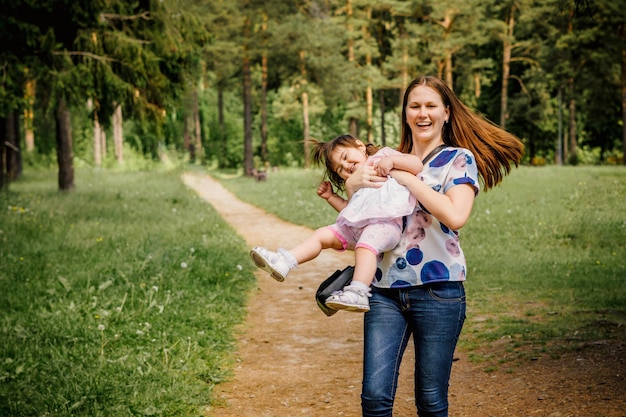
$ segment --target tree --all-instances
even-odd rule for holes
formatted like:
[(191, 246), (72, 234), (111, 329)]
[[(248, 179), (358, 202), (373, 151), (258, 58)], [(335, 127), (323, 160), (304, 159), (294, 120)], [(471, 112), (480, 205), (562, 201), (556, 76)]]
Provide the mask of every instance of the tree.
[(221, 3), (211, 2), (205, 16), (206, 20), (206, 25), (210, 35), (203, 49), (203, 57), (206, 64), (206, 69), (212, 73), (215, 80), (213, 86), (216, 90), (217, 96), (217, 121), (218, 127), (217, 135), (219, 143), (215, 153), (220, 167), (225, 167), (227, 159), (227, 150), (229, 143), (224, 114), (224, 91), (231, 89), (233, 85), (241, 85), (236, 78), (237, 74), (241, 73), (242, 53), (241, 43), (243, 34), (241, 28), (239, 6), (236, 2), (225, 2)]
[(60, 191), (71, 191), (74, 187), (74, 177), (73, 154), (71, 120), (70, 111), (67, 105), (65, 98), (59, 97), (55, 115), (56, 121), (57, 159), (59, 168), (58, 175), (58, 183)]
[(252, 101), (251, 59), (251, 52), (249, 43), (251, 41), (252, 22), (250, 16), (244, 16), (243, 33), (242, 73), (243, 93), (244, 115), (244, 171), (245, 175), (252, 175), (253, 167), (252, 132)]
[[(19, 147), (25, 134), (27, 149), (33, 149), (32, 138), (37, 135), (37, 153), (49, 154), (58, 142), (79, 141), (72, 149), (82, 157), (95, 157), (98, 164), (105, 159), (107, 150), (102, 133), (112, 127), (116, 159), (123, 161), (121, 109), (135, 140), (128, 142), (148, 158), (157, 158), (163, 145), (186, 153), (191, 149), (224, 167), (243, 162), (248, 173), (258, 159), (274, 164), (300, 162), (308, 155), (301, 142), (308, 136), (324, 138), (347, 130), (370, 141), (389, 140), (385, 117), (394, 117), (405, 84), (418, 73), (436, 74), (443, 78), (468, 105), (500, 123), (527, 142), (531, 155), (551, 156), (558, 144), (556, 137), (564, 130), (572, 163), (578, 150), (600, 149), (602, 155), (620, 158), (626, 145), (626, 95), (624, 17), (619, 0), (531, 0), (483, 1), (421, 0), (410, 2), (398, 0), (239, 0), (231, 2), (86, 0), (46, 0), (38, 1), (4, 1), (0, 24), (0, 65), (4, 71), (0, 81), (0, 118), (5, 121), (1, 131), (6, 143), (8, 120), (24, 117), (17, 125), (26, 129), (15, 136)], [(62, 112), (61, 102), (77, 124), (94, 123), (93, 145), (86, 150), (81, 128), (77, 138), (54, 138), (52, 126)], [(566, 128), (558, 130), (559, 108), (563, 112)], [(87, 118), (86, 100), (92, 100), (93, 107)], [(606, 107), (598, 113), (597, 102)], [(557, 102), (561, 90), (563, 107)], [(379, 107), (380, 120), (373, 116)], [(1, 169), (6, 179), (7, 164)]]
[(274, 116), (279, 120), (297, 119), (302, 133), (297, 137), (298, 149), (303, 151), (305, 166), (309, 161), (309, 150), (306, 142), (302, 146), (302, 140), (324, 134), (322, 130), (316, 130), (311, 122), (312, 118), (322, 115), (349, 93), (350, 86), (345, 81), (345, 60), (341, 53), (341, 44), (343, 37), (339, 27), (332, 21), (329, 10), (312, 8), (282, 19), (273, 31), (274, 46), (270, 61), (284, 82), (279, 86), (274, 106)]
[(20, 121), (19, 116), (24, 106), (24, 97), (26, 88), (28, 68), (34, 54), (33, 46), (38, 35), (37, 27), (29, 22), (25, 22), (17, 18), (24, 9), (19, 3), (3, 4), (3, 12), (0, 16), (0, 42), (3, 46), (0, 55), (0, 68), (2, 68), (2, 77), (0, 77), (0, 189), (7, 189), (9, 183), (19, 177), (22, 168), (20, 138)]

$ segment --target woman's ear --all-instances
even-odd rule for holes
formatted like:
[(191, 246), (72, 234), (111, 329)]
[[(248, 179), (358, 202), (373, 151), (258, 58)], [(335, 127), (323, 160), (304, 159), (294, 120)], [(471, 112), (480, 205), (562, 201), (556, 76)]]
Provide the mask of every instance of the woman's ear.
[(358, 149), (362, 150), (366, 150), (367, 148), (366, 146), (361, 140), (357, 139), (355, 140), (355, 144), (356, 144)]

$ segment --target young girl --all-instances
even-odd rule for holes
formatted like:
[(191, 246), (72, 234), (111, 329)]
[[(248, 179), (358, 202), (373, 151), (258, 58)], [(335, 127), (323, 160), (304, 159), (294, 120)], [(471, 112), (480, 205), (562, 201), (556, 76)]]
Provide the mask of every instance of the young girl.
[(256, 266), (268, 272), (278, 281), (283, 281), (291, 269), (318, 256), (323, 249), (355, 250), (355, 268), (352, 282), (341, 291), (335, 292), (326, 301), (327, 306), (334, 309), (361, 312), (369, 311), (370, 286), (375, 276), (378, 255), (395, 247), (399, 241), (402, 233), (402, 217), (414, 212), (415, 200), (405, 187), (400, 186), (392, 177), (383, 183), (371, 183), (375, 188), (361, 188), (348, 202), (333, 192), (333, 185), (340, 190), (355, 170), (364, 165), (372, 167), (379, 178), (385, 178), (396, 169), (415, 175), (421, 171), (423, 165), (418, 157), (387, 148), (377, 149), (373, 144), (367, 144), (349, 135), (342, 135), (327, 143), (311, 140), (314, 146), (313, 159), (316, 164), (324, 164), (329, 181), (324, 181), (316, 192), (340, 213), (335, 224), (318, 229), (307, 239), (289, 250), (280, 247), (276, 253), (261, 247), (255, 247), (249, 252)]

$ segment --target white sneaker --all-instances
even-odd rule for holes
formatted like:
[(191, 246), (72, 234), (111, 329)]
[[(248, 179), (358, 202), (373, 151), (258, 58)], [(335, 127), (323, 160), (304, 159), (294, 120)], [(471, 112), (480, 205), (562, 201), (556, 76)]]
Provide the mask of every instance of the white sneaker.
[(262, 247), (254, 247), (250, 252), (250, 256), (257, 267), (267, 272), (276, 280), (280, 282), (284, 281), (285, 278), (291, 269), (288, 262), (282, 254), (278, 252), (274, 252)]
[(368, 287), (368, 291), (349, 285), (342, 290), (336, 291), (325, 300), (325, 304), (330, 308), (337, 310), (343, 310), (355, 312), (366, 312), (370, 310), (368, 297), (371, 297), (371, 292)]

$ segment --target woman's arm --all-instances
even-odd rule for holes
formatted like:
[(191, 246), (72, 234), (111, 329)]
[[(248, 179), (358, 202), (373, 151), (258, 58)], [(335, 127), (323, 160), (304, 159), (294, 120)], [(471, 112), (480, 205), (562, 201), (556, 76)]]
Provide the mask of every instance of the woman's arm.
[(416, 176), (405, 171), (397, 170), (392, 170), (390, 174), (400, 184), (406, 186), (419, 202), (423, 206), (442, 223), (454, 230), (462, 228), (466, 223), (471, 213), (475, 196), (475, 190), (470, 184), (462, 184), (452, 187), (444, 194), (438, 192), (433, 189)]

